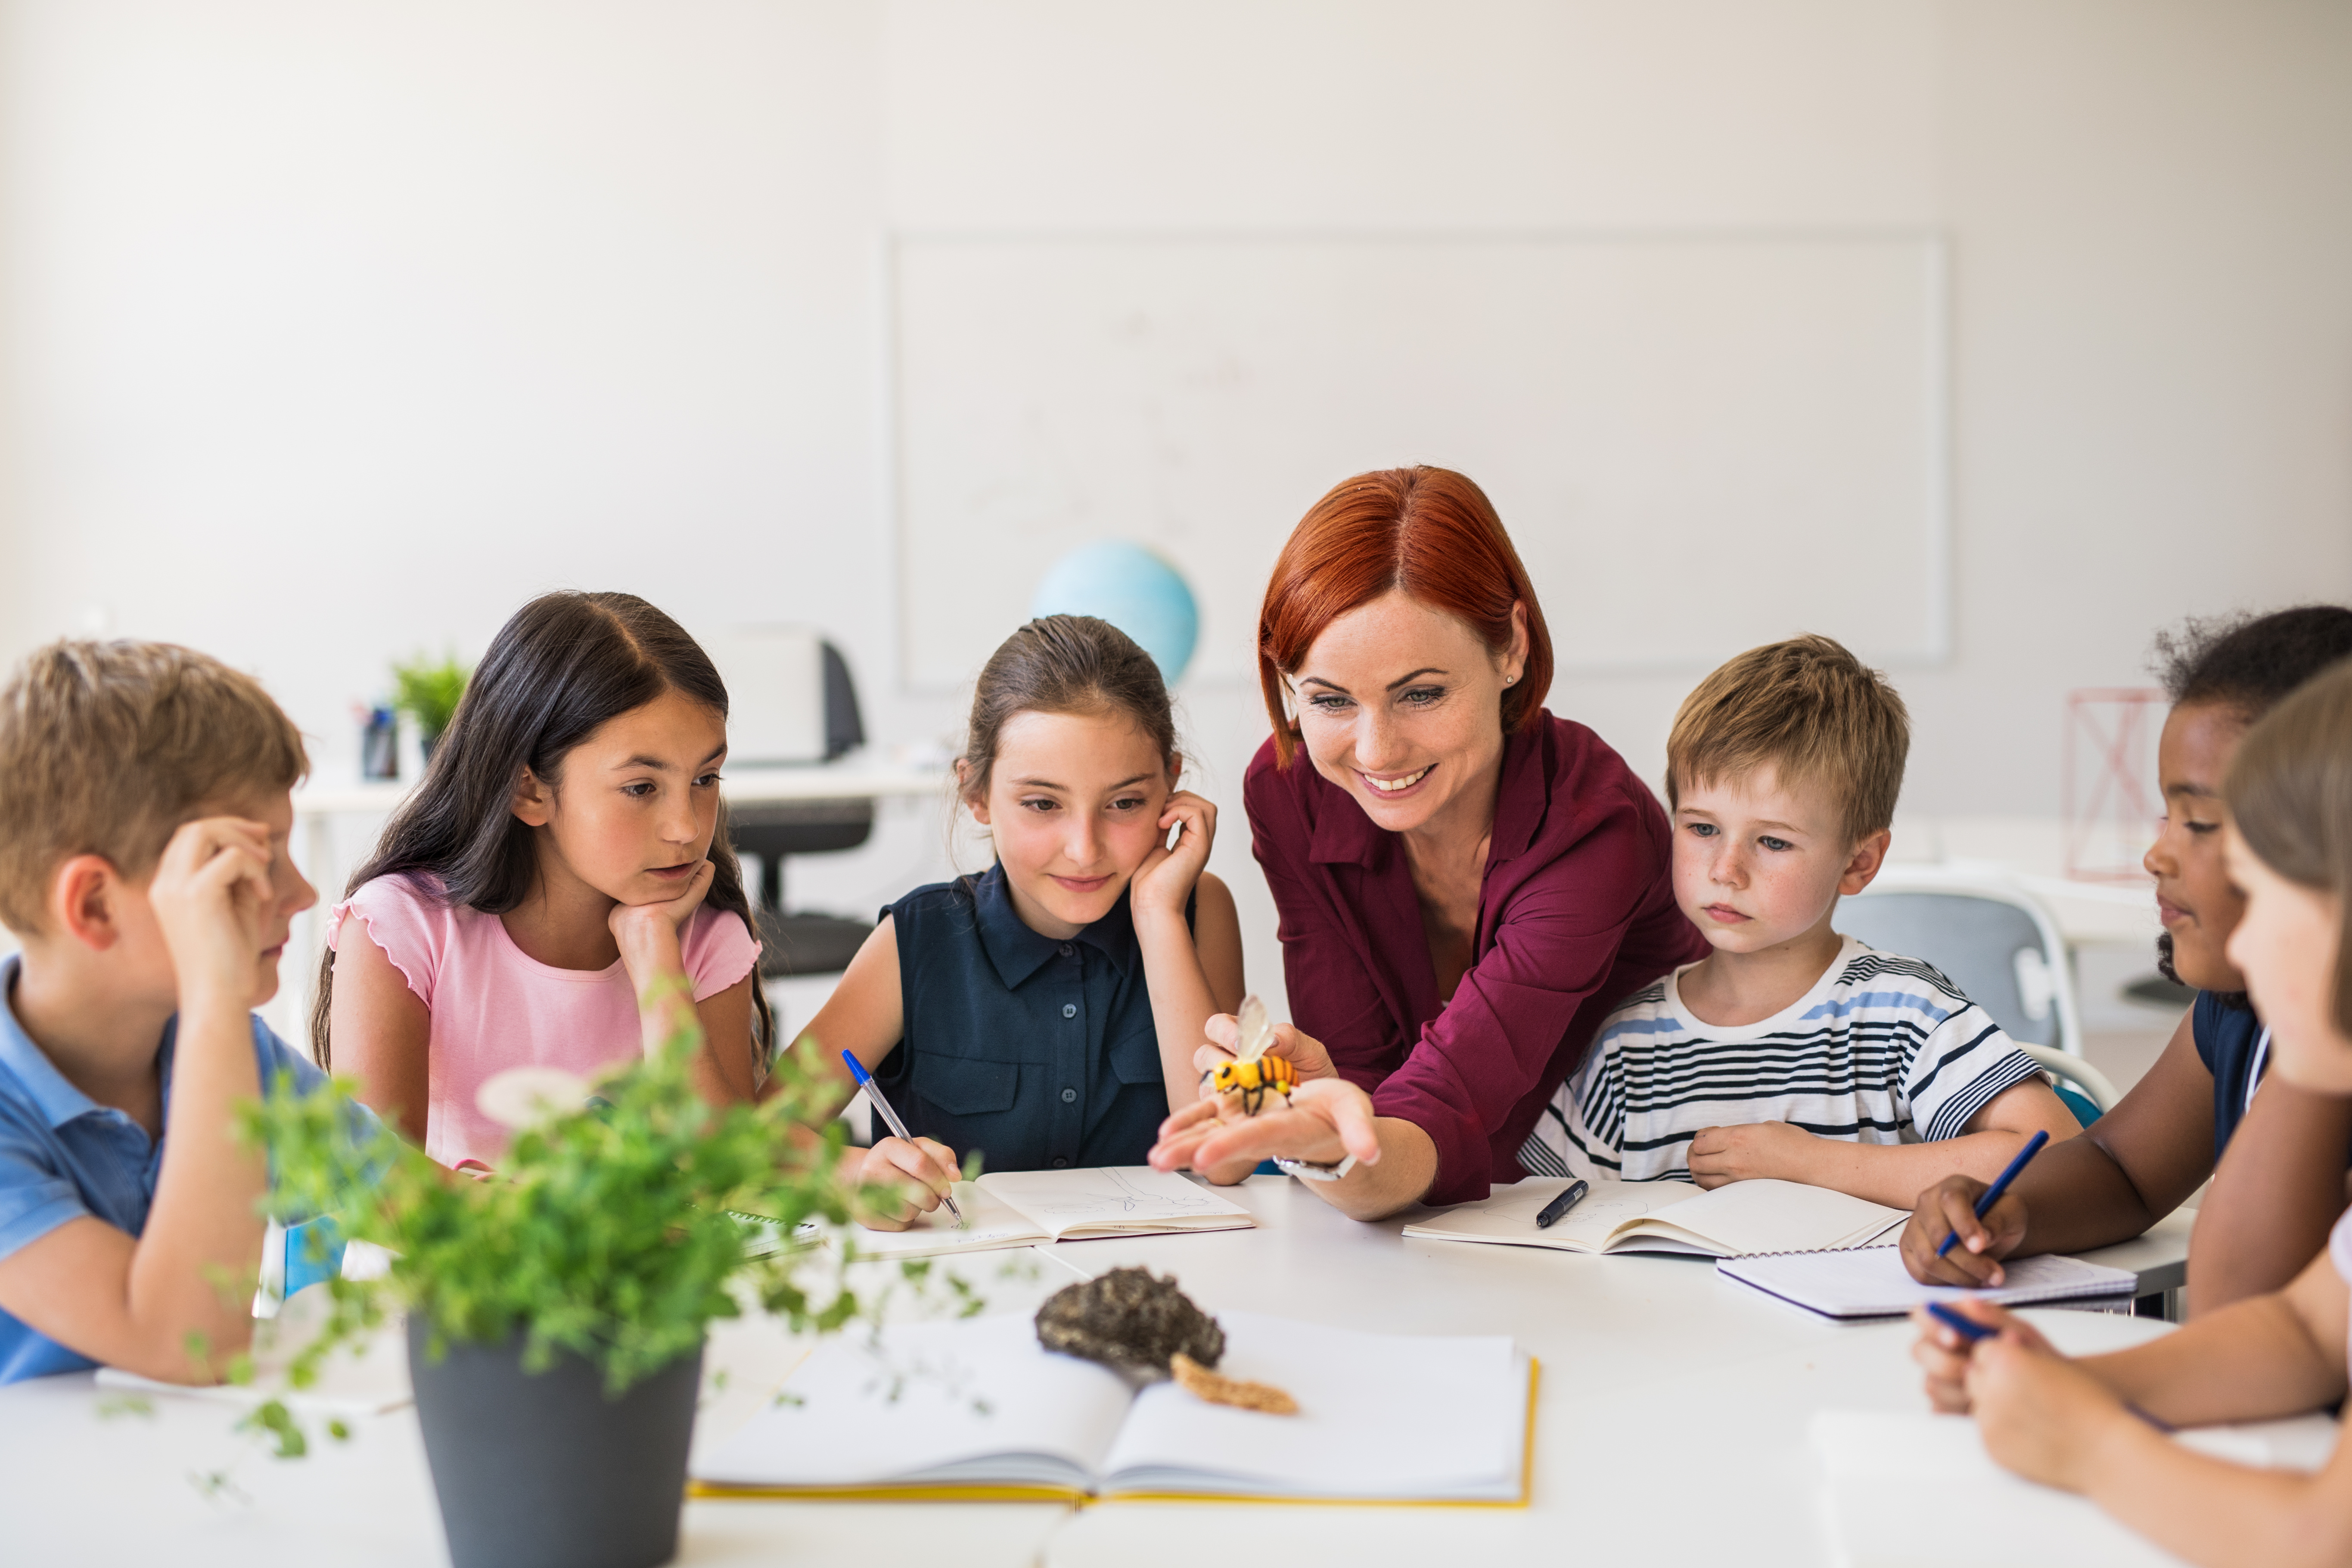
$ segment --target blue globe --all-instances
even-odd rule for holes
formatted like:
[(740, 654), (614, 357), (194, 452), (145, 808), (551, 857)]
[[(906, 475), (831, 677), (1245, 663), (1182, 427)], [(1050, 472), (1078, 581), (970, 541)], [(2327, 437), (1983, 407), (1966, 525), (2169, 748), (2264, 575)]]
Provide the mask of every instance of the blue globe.
[(1072, 551), (1048, 568), (1034, 594), (1031, 608), (1033, 616), (1064, 614), (1095, 616), (1118, 626), (1151, 655), (1169, 686), (1176, 684), (1195, 649), (1199, 624), (1196, 602), (1183, 577), (1158, 553), (1126, 541), (1104, 541)]

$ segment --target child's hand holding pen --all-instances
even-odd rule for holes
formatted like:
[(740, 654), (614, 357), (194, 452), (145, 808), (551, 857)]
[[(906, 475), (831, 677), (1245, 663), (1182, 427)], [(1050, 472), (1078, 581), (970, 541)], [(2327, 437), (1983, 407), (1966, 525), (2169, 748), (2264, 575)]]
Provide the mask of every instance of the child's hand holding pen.
[(1985, 1301), (1965, 1300), (1949, 1304), (1939, 1302), (1915, 1308), (1911, 1320), (1920, 1331), (1911, 1354), (1926, 1374), (1926, 1391), (1937, 1411), (1964, 1415), (1972, 1409), (1968, 1380), (1974, 1349), (1986, 1339), (2007, 1334), (2035, 1350), (2054, 1354), (2045, 1339), (2033, 1327), (2000, 1306)]
[(1939, 1411), (1974, 1415), (1988, 1455), (2010, 1471), (2040, 1483), (2075, 1491), (2087, 1489), (2095, 1451), (2106, 1436), (2144, 1442), (2172, 1428), (2120, 1395), (2085, 1366), (2058, 1353), (2032, 1326), (1990, 1302), (1967, 1300), (1916, 1308), (1912, 1317), (1922, 1331), (1913, 1353), (1927, 1373), (1927, 1393)]

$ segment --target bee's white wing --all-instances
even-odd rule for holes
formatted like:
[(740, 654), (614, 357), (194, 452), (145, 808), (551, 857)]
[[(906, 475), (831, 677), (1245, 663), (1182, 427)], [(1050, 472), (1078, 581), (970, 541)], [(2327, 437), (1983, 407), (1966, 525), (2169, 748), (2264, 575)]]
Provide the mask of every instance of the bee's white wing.
[(1237, 1012), (1238, 1047), (1237, 1059), (1242, 1062), (1254, 1061), (1262, 1055), (1273, 1039), (1273, 1028), (1263, 1002), (1254, 994), (1245, 997)]

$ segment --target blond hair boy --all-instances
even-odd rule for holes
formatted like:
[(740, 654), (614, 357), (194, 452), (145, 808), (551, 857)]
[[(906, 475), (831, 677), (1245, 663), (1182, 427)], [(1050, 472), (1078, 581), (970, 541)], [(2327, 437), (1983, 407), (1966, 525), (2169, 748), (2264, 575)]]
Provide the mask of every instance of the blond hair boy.
[(1603, 1024), (1590, 1054), (1548, 1107), (1519, 1156), (1529, 1173), (1631, 1180), (1684, 1179), (1706, 1187), (1769, 1176), (1820, 1185), (1906, 1209), (1923, 1188), (1958, 1173), (1990, 1180), (2037, 1129), (2062, 1139), (2080, 1127), (2032, 1064), (1984, 1013), (1928, 963), (1874, 951), (1832, 928), (1838, 898), (1864, 889), (1883, 865), (1908, 749), (1908, 719), (1899, 695), (1834, 640), (1812, 635), (1748, 650), (1710, 675), (1681, 706), (1667, 745), (1676, 901), (1715, 950), (1622, 1003)]
[(0, 697), (0, 916), (24, 949), (0, 964), (0, 1384), (104, 1363), (169, 1381), (209, 1381), (251, 1334), (248, 1303), (263, 1233), (264, 1163), (232, 1137), (232, 1108), (285, 1075), (308, 1087), (320, 1076), (249, 1011), (273, 994), (290, 917), (316, 898), (288, 857), (292, 787), (308, 766), (299, 734), (257, 682), (203, 655), (164, 644), (59, 642), (31, 655)]

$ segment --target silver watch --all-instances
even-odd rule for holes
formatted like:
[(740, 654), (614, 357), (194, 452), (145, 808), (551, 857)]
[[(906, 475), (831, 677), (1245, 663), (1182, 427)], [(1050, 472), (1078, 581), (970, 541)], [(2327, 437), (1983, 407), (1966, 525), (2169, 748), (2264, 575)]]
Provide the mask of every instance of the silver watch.
[(1286, 1174), (1302, 1179), (1319, 1182), (1336, 1182), (1345, 1177), (1359, 1163), (1357, 1157), (1350, 1153), (1336, 1163), (1322, 1163), (1290, 1157), (1276, 1156), (1273, 1161), (1277, 1169)]

